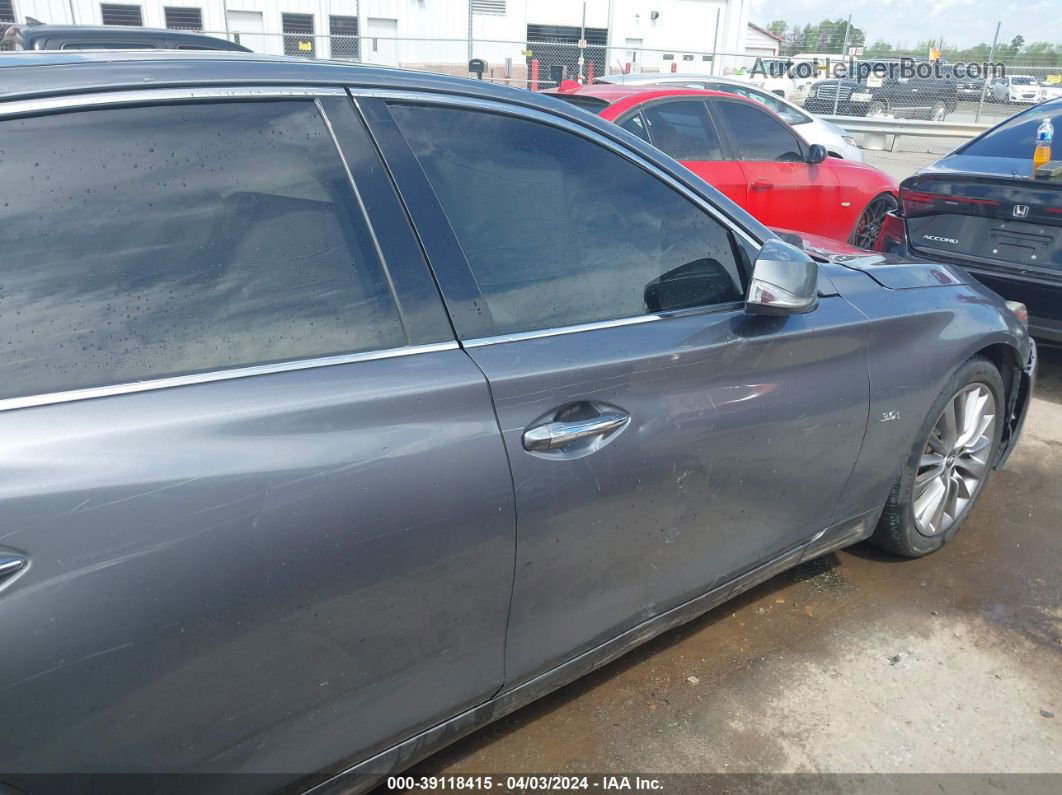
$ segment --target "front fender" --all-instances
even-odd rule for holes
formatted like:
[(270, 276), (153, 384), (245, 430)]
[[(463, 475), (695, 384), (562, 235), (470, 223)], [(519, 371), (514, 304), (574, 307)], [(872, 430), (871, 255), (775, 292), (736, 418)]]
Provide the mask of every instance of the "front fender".
[[(1016, 362), (1027, 361), (1032, 343), (998, 296), (978, 284), (962, 284), (919, 289), (889, 290), (874, 284), (867, 288), (868, 275), (861, 280), (835, 280), (841, 293), (869, 318), (868, 369), (870, 380), (870, 414), (865, 440), (850, 481), (835, 515), (848, 516), (882, 506), (905, 463), (929, 409), (959, 366), (979, 352), (1004, 346), (1012, 351)], [(1009, 432), (1006, 450), (1008, 455), (1020, 430), (1020, 416), (1029, 399), (1020, 400), (1020, 390), (1011, 390), (1013, 405), (1008, 407)]]

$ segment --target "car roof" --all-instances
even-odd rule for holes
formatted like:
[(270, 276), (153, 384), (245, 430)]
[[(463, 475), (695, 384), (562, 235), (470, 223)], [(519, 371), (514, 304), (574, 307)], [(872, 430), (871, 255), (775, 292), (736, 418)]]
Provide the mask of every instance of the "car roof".
[(153, 41), (165, 39), (192, 44), (201, 44), (208, 43), (219, 48), (230, 48), (248, 51), (245, 47), (222, 38), (193, 31), (148, 28), (129, 26), (94, 26), (41, 24), (43, 25), (21, 25), (18, 30), (29, 50), (34, 40), (52, 38), (65, 38), (87, 42), (100, 40), (133, 42), (142, 40)]
[(660, 72), (662, 73), (640, 73), (605, 75), (595, 78), (595, 84), (621, 84), (636, 83), (664, 79), (693, 79), (708, 80), (716, 77), (703, 73)]
[(777, 118), (788, 126), (787, 122), (761, 103), (743, 96), (721, 91), (693, 88), (640, 85), (591, 84), (574, 89), (549, 91), (561, 97), (584, 97), (596, 99), (606, 103), (592, 111), (609, 120), (613, 120), (635, 107), (651, 100), (668, 97), (690, 96), (704, 98), (712, 97), (749, 103)]
[(466, 78), (373, 65), (280, 56), (249, 52), (195, 50), (185, 51), (156, 49), (93, 51), (71, 50), (16, 51), (0, 54), (0, 101), (96, 91), (208, 86), (244, 86), (327, 85), (434, 91), (468, 94), (529, 105), (546, 105), (556, 112), (556, 100), (529, 91)]

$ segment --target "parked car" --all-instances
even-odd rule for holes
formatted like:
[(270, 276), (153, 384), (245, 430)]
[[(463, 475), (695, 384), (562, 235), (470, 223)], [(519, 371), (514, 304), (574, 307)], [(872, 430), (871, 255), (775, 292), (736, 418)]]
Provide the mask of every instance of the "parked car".
[(1047, 340), (1062, 342), (1062, 180), (1032, 179), (1032, 160), (1037, 128), (1049, 117), (1056, 130), (1062, 130), (1062, 99), (1022, 110), (901, 183), (901, 209), (887, 217), (875, 248), (956, 263), (1002, 296), (1022, 302), (1029, 308), (1031, 333)]
[(12, 25), (7, 28), (0, 39), (0, 50), (97, 50), (102, 49), (125, 50), (148, 49), (214, 50), (250, 52), (248, 48), (237, 43), (216, 37), (188, 31), (121, 26), (52, 25), (36, 23)]
[(1039, 82), (1040, 92), (1040, 102), (1062, 98), (1062, 83), (1049, 83), (1045, 81)]
[[(819, 81), (814, 85), (803, 107), (812, 113), (875, 117), (918, 118), (940, 121), (956, 110), (958, 102), (957, 81), (946, 73), (924, 77), (903, 77), (898, 70), (898, 63), (882, 61), (864, 63), (867, 72), (866, 76), (852, 75), (840, 79), (834, 78)], [(874, 73), (874, 64), (880, 64), (882, 74)]]
[(862, 162), (863, 156), (853, 137), (843, 128), (807, 112), (790, 101), (744, 81), (728, 77), (696, 76), (680, 76), (661, 74), (641, 74), (637, 75), (611, 75), (595, 79), (595, 84), (648, 85), (706, 89), (739, 94), (765, 105), (784, 119), (809, 144), (822, 144), (831, 156)]
[(1041, 87), (1036, 79), (1028, 75), (1008, 75), (996, 79), (991, 86), (991, 99), (996, 102), (1011, 103), (1023, 103), (1030, 104), (1041, 101)]
[(846, 241), (869, 248), (877, 238), (878, 226), (886, 212), (896, 207), (897, 184), (889, 175), (865, 164), (831, 157), (822, 145), (808, 145), (785, 121), (759, 103), (729, 92), (649, 86), (578, 85), (554, 91), (551, 95), (587, 109), (615, 123), (679, 161), (767, 225), (794, 229)]
[(730, 77), (744, 82), (755, 81), (768, 91), (793, 103), (802, 103), (806, 98), (811, 85), (816, 81), (812, 77), (800, 78), (792, 76), (790, 71), (791, 61), (781, 58), (759, 58), (759, 64), (763, 70), (756, 70), (754, 65), (734, 73)]
[(955, 84), (959, 100), (979, 101), (984, 89), (984, 79), (975, 78), (965, 78)]
[[(0, 58), (4, 174), (0, 221), (4, 356), (0, 358), (0, 635), (1, 639), (0, 780), (36, 793), (43, 773), (146, 773), (112, 788), (142, 792), (362, 791), (389, 774), (795, 564), (865, 538), (908, 557), (928, 554), (953, 537), (1019, 436), (1035, 369), (1035, 349), (1015, 308), (950, 264), (899, 259), (808, 238), (806, 251), (787, 244), (716, 190), (623, 128), (549, 97), (472, 80), (385, 68), (235, 54), (25, 52)], [(62, 791), (113, 789), (63, 776)]]

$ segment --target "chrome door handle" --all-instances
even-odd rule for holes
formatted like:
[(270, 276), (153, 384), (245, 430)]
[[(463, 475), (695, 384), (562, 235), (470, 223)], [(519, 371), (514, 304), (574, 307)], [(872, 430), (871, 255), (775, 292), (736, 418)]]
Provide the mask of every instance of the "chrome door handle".
[(555, 421), (528, 429), (523, 435), (523, 445), (526, 450), (541, 451), (553, 450), (576, 441), (606, 434), (624, 427), (630, 421), (630, 416), (624, 412), (610, 411), (589, 419), (569, 421)]
[(0, 555), (0, 578), (15, 574), (25, 566), (26, 562), (23, 558), (7, 555)]

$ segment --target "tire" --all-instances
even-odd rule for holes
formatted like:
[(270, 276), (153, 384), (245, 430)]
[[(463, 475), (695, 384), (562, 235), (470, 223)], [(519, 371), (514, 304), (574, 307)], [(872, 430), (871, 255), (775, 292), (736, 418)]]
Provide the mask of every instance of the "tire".
[[(875, 545), (904, 557), (921, 557), (937, 550), (958, 531), (976, 503), (998, 454), (1005, 410), (1003, 382), (996, 366), (983, 358), (975, 357), (962, 364), (933, 405), (920, 429), (886, 504), (871, 540)], [(970, 435), (984, 420), (983, 416), (963, 427), (962, 416), (956, 424), (958, 441), (951, 446), (940, 432), (940, 422), (946, 422), (944, 411), (970, 404), (962, 402), (964, 395), (974, 408), (983, 405), (992, 412), (991, 428), (985, 427), (976, 438)], [(925, 510), (935, 503), (932, 498), (941, 488), (945, 489), (938, 521), (933, 523)], [(977, 447), (977, 452), (955, 454), (953, 448), (959, 448), (967, 436), (970, 449)], [(994, 403), (979, 403), (986, 394)], [(975, 469), (980, 472), (972, 485), (971, 475)], [(976, 411), (967, 412), (967, 420), (974, 417)], [(916, 494), (916, 484), (921, 491), (921, 501)], [(939, 464), (928, 460), (935, 457), (941, 460)]]
[(927, 113), (926, 120), (935, 121), (943, 121), (948, 113), (948, 109), (946, 103), (942, 101), (937, 101)]
[(881, 225), (887, 213), (898, 208), (897, 199), (890, 193), (882, 193), (871, 200), (860, 215), (857, 220), (849, 239), (851, 244), (864, 249), (870, 249), (877, 239)]
[(865, 116), (869, 118), (880, 118), (887, 115), (888, 109), (884, 103), (878, 100), (873, 100), (868, 104), (866, 111)]

